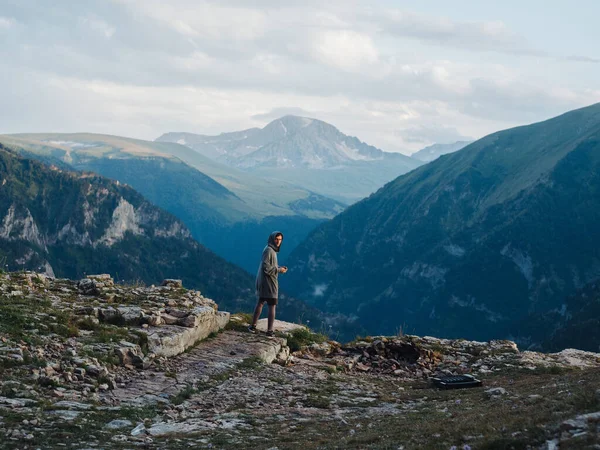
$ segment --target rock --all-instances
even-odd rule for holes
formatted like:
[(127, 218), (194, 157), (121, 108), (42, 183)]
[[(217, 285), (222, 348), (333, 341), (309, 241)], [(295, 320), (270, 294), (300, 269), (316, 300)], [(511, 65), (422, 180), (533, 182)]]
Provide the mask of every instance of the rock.
[(183, 327), (193, 328), (198, 326), (199, 320), (198, 316), (193, 315), (189, 315), (185, 317), (180, 319), (179, 318), (177, 324)]
[[(197, 316), (192, 316), (196, 326), (184, 328), (172, 325), (167, 325), (160, 327), (151, 328), (142, 331), (148, 332), (148, 351), (159, 356), (166, 356), (168, 357), (180, 354), (200, 340), (205, 338), (210, 334), (218, 331), (225, 327), (229, 320), (229, 313), (225, 312), (215, 312), (212, 308), (204, 307), (198, 307), (193, 310), (195, 314), (202, 313), (201, 317)], [(276, 358), (277, 353), (272, 355), (271, 361)]]
[(283, 346), (277, 355), (275, 359), (275, 362), (281, 365), (285, 366), (289, 364), (290, 360), (290, 351), (289, 347), (285, 346)]
[(137, 436), (141, 434), (145, 434), (146, 433), (146, 429), (144, 423), (140, 423), (129, 433), (133, 436)]
[(170, 307), (166, 309), (166, 312), (173, 317), (178, 318), (178, 319), (187, 317), (190, 313), (189, 311), (188, 311)]
[[(283, 333), (288, 334), (293, 331), (298, 329), (302, 329), (307, 330), (308, 328), (304, 325), (297, 324), (289, 322), (282, 321), (275, 319), (273, 327), (274, 331)], [(258, 320), (256, 327), (257, 327), (257, 330), (267, 332), (268, 322), (266, 318)]]
[(111, 429), (116, 429), (125, 428), (129, 427), (133, 425), (131, 421), (130, 420), (116, 419), (108, 423), (105, 427)]
[(142, 369), (144, 368), (144, 355), (139, 345), (128, 343), (122, 341), (121, 344), (129, 344), (129, 345), (114, 349), (115, 354), (118, 356), (121, 365), (131, 365), (137, 368)]
[(12, 398), (0, 397), (0, 405), (7, 405), (13, 408), (17, 408), (24, 407), (37, 404), (37, 401), (31, 399), (21, 398)]
[(182, 280), (176, 279), (166, 279), (162, 281), (161, 286), (166, 286), (176, 288), (181, 288), (183, 287), (182, 282)]
[(316, 355), (322, 356), (326, 356), (330, 354), (334, 348), (329, 342), (325, 342), (321, 343), (315, 343), (309, 346), (309, 348), (308, 348), (310, 352)]
[(88, 275), (88, 277), (87, 278), (92, 280), (98, 283), (102, 283), (107, 286), (113, 286), (114, 282), (112, 278), (109, 274), (100, 274), (96, 275)]
[(164, 313), (162, 315), (161, 313), (162, 322), (165, 324), (170, 325), (174, 325), (178, 323), (181, 319), (170, 314)]
[(484, 391), (485, 394), (489, 397), (498, 397), (503, 395), (507, 395), (507, 391), (504, 388), (500, 387), (495, 387), (497, 388), (492, 388)]
[(125, 325), (139, 325), (141, 322), (144, 316), (143, 312), (141, 307), (136, 306), (118, 306), (117, 310)]
[(119, 325), (123, 325), (125, 321), (118, 309), (111, 307), (106, 308), (99, 309), (99, 319), (104, 322)]
[(87, 365), (86, 368), (87, 374), (88, 374), (93, 377), (97, 377), (99, 376), (101, 372), (101, 368), (98, 366), (91, 364), (89, 365)]
[(195, 432), (203, 430), (210, 430), (216, 428), (216, 425), (202, 420), (195, 419), (184, 422), (170, 423), (162, 422), (154, 425), (148, 429), (148, 433), (153, 436), (161, 436), (171, 434), (179, 434)]
[(371, 370), (371, 367), (359, 362), (357, 362), (355, 366), (356, 369), (362, 372), (366, 372)]
[(37, 381), (38, 381), (38, 384), (43, 387), (48, 387), (53, 385), (56, 384), (56, 380), (53, 379), (53, 378), (46, 376), (40, 376)]
[(47, 411), (47, 413), (45, 414), (57, 416), (64, 420), (69, 421), (75, 420), (81, 413), (80, 411), (66, 410), (55, 410), (51, 411)]
[(161, 314), (160, 312), (154, 312), (154, 314), (149, 317), (148, 318), (148, 325), (155, 327), (157, 327), (163, 324), (164, 324), (164, 320), (162, 319)]
[(92, 405), (84, 403), (63, 400), (58, 402), (54, 403), (54, 407), (62, 408), (66, 408), (70, 410), (89, 410), (92, 406)]
[(100, 291), (97, 286), (96, 282), (89, 278), (84, 279), (80, 280), (77, 286), (79, 291), (81, 294), (90, 296), (99, 295)]

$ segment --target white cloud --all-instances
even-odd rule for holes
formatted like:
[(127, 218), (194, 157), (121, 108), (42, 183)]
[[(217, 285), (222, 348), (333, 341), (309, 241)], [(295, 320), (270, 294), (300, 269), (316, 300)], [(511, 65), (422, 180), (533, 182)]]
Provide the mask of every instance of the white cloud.
[(13, 18), (11, 18), (0, 16), (0, 30), (13, 28), (12, 27), (16, 24), (16, 20)]
[(345, 71), (356, 71), (362, 69), (369, 69), (364, 67), (375, 63), (379, 60), (379, 53), (371, 38), (367, 35), (349, 30), (330, 30), (318, 34), (314, 37), (313, 44), (313, 50), (315, 55), (318, 60), (324, 63), (338, 68)]
[[(58, 3), (23, 0), (0, 10), (0, 29), (12, 29), (0, 43), (0, 56), (5, 63), (0, 74), (0, 97), (13, 106), (10, 113), (0, 113), (0, 132), (88, 130), (151, 139), (165, 131), (184, 130), (209, 134), (263, 125), (278, 115), (297, 114), (328, 121), (344, 132), (385, 150), (411, 152), (437, 140), (463, 136), (479, 137), (499, 129), (544, 119), (556, 114), (600, 100), (599, 67), (595, 58), (584, 56), (562, 57), (545, 48), (536, 48), (527, 37), (515, 32), (508, 17), (468, 21), (396, 10), (386, 11), (376, 2), (367, 7), (360, 1), (263, 0), (259, 2), (190, 0), (126, 0), (75, 2), (67, 8)], [(564, 54), (579, 55), (580, 49), (575, 43)]]
[(262, 36), (264, 31), (267, 27), (267, 19), (264, 13), (259, 10), (248, 8), (222, 6), (222, 4), (204, 1), (189, 1), (183, 0), (167, 2), (160, 0), (117, 0), (136, 11), (165, 24), (184, 36), (195, 38), (202, 37), (217, 40), (229, 39), (252, 40)]
[(93, 31), (103, 36), (108, 39), (112, 37), (116, 31), (114, 27), (110, 25), (103, 20), (95, 17), (79, 17), (79, 23), (81, 27), (88, 28)]
[(500, 21), (465, 22), (455, 21), (444, 17), (426, 16), (406, 11), (396, 10), (389, 10), (375, 17), (384, 32), (403, 37), (412, 38), (439, 45), (482, 51), (493, 51), (517, 54), (541, 55), (545, 53), (531, 48), (524, 37), (512, 31), (507, 25)]

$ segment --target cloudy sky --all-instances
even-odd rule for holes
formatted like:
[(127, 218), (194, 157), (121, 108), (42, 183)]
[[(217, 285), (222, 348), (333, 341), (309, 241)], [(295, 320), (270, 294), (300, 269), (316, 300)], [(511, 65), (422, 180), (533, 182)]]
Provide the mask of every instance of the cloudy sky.
[(221, 1), (183, 0), (2, 0), (0, 7), (0, 133), (31, 132), (98, 132), (152, 140), (166, 131), (185, 131), (209, 134), (261, 126), (282, 115), (293, 114), (319, 118), (383, 150), (410, 153), (432, 143), (477, 138), (497, 130), (541, 120), (600, 100), (600, 32), (597, 23), (600, 11), (599, 1), (508, 0), (493, 2), (462, 0), (413, 1), (293, 0)]

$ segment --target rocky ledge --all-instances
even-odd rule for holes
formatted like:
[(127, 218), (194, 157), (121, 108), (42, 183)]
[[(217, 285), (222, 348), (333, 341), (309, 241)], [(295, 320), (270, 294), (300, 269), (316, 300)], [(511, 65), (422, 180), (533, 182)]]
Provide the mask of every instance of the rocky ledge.
[[(159, 286), (118, 285), (107, 275), (90, 276), (80, 281), (55, 279), (32, 273), (0, 274), (0, 442), (3, 448), (201, 448), (314, 449), (529, 448), (543, 449), (600, 448), (600, 354), (568, 349), (554, 355), (522, 351), (511, 341), (478, 342), (414, 336), (369, 336), (343, 345), (300, 325), (276, 322), (276, 338), (246, 332), (248, 317), (219, 312), (216, 304), (195, 291), (185, 289), (178, 280), (166, 280)], [(484, 386), (472, 389), (440, 390), (431, 383), (432, 377), (470, 373), (481, 380)]]

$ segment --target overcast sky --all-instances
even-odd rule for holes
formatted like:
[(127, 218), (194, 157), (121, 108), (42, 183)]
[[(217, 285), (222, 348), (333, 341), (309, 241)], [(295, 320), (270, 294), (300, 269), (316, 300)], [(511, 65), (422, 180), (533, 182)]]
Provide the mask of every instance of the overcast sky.
[(497, 130), (542, 120), (569, 110), (600, 101), (600, 27), (600, 1), (506, 0), (499, 2), (461, 0), (401, 1), (304, 0), (300, 1), (102, 0), (1, 0), (0, 5), (0, 133), (85, 131), (112, 134), (152, 140), (168, 130), (212, 134), (261, 126), (287, 113), (323, 119), (348, 134), (388, 151), (413, 152), (427, 145), (480, 137)]

